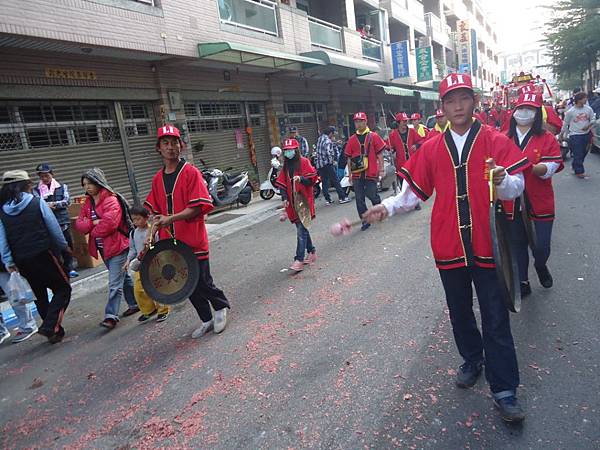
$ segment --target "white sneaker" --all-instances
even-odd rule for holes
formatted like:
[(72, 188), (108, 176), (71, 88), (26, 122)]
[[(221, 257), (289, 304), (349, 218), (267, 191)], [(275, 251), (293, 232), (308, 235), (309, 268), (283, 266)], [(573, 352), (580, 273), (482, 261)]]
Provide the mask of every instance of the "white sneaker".
[(191, 337), (195, 339), (201, 337), (213, 329), (213, 320), (208, 321), (210, 322), (202, 322), (202, 326), (193, 331)]
[(225, 329), (227, 322), (227, 309), (229, 308), (224, 308), (222, 309), (214, 312), (214, 331), (216, 334), (220, 333)]

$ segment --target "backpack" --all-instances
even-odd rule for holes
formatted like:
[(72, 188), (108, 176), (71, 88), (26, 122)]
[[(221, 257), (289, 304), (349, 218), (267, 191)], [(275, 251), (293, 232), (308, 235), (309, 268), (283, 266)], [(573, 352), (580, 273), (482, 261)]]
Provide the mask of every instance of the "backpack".
[(130, 210), (130, 205), (128, 201), (119, 193), (115, 193), (120, 206), (121, 206), (122, 215), (122, 219), (118, 231), (127, 237), (133, 232), (134, 228)]

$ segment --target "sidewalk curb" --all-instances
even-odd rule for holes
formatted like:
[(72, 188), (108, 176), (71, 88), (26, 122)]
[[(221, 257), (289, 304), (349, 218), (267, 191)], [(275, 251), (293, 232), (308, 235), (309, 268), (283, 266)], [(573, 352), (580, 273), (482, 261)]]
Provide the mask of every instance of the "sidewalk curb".
[[(209, 230), (209, 241), (211, 244), (222, 238), (241, 230), (264, 221), (277, 214), (277, 208), (278, 204), (274, 204), (253, 214), (243, 215), (218, 226), (213, 230)], [(108, 282), (108, 270), (104, 270), (88, 277), (75, 281), (71, 283), (72, 291), (71, 299), (75, 300), (85, 296), (105, 289)], [(227, 210), (222, 213), (227, 213)]]

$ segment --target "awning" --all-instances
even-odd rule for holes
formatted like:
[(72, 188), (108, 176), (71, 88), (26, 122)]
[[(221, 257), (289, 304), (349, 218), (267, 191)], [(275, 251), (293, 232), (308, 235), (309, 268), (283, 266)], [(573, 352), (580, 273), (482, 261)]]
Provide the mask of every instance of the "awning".
[(320, 50), (308, 52), (300, 54), (305, 57), (318, 59), (323, 62), (326, 66), (319, 66), (305, 67), (305, 70), (327, 78), (354, 78), (380, 72), (380, 66), (376, 63), (372, 62), (350, 57), (336, 53)]
[(414, 97), (415, 95), (415, 91), (408, 89), (395, 86), (378, 85), (374, 85), (377, 87), (382, 88), (385, 94), (406, 97)]
[(430, 91), (422, 91), (418, 90), (414, 92), (419, 92), (421, 99), (426, 100), (435, 101), (439, 101), (439, 94), (438, 92)]
[(323, 66), (326, 64), (322, 60), (310, 57), (276, 51), (233, 42), (217, 42), (213, 43), (202, 43), (198, 44), (198, 51), (200, 59), (205, 59), (236, 64), (245, 64), (275, 69), (295, 70), (299, 71), (316, 66)]

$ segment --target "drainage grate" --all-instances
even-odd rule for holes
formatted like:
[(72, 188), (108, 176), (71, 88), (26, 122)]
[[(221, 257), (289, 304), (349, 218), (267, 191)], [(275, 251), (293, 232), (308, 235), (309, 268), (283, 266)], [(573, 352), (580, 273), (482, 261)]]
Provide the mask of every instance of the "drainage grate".
[(224, 223), (243, 216), (246, 214), (233, 214), (225, 213), (218, 216), (206, 219), (205, 223), (210, 224), (222, 224)]

